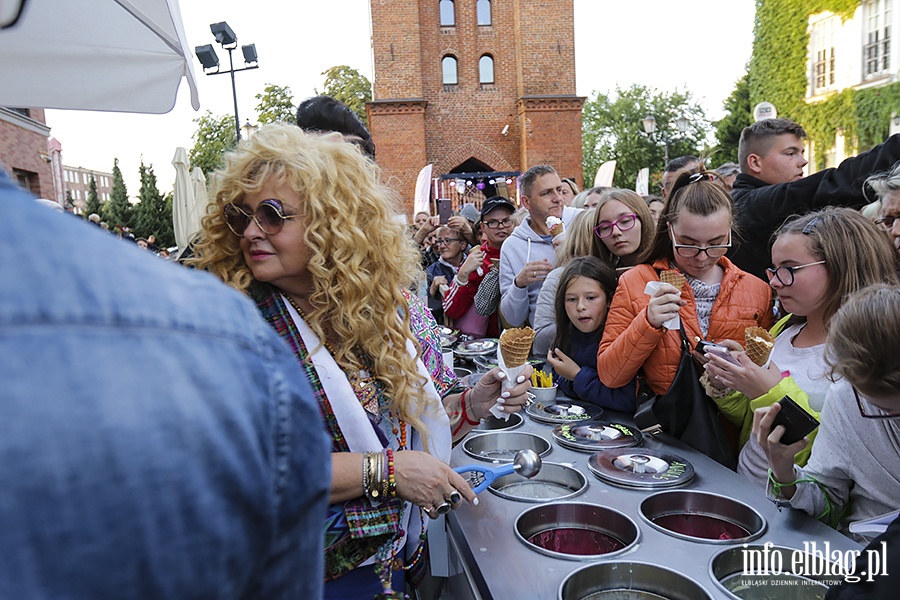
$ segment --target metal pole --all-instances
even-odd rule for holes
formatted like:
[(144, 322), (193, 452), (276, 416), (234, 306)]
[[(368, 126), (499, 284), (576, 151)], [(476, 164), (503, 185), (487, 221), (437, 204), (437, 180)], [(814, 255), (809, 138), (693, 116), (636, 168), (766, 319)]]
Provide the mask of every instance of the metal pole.
[(669, 160), (669, 141), (670, 141), (668, 137), (664, 137), (665, 147), (665, 160), (664, 169), (668, 166)]
[(238, 106), (236, 94), (235, 77), (232, 54), (233, 50), (232, 48), (228, 48), (229, 55), (230, 71), (233, 95), (235, 126), (236, 136), (238, 143), (241, 139), (239, 117), (238, 114)]

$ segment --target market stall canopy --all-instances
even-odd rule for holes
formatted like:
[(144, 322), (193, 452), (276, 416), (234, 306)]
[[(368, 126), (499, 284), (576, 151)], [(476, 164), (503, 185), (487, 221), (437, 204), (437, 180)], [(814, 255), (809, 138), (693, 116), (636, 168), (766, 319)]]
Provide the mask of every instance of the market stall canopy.
[(166, 114), (174, 107), (177, 90), (183, 77), (188, 81), (193, 109), (200, 109), (190, 47), (186, 39), (177, 0), (28, 0), (17, 22), (7, 29), (0, 30), (0, 106), (35, 107)]

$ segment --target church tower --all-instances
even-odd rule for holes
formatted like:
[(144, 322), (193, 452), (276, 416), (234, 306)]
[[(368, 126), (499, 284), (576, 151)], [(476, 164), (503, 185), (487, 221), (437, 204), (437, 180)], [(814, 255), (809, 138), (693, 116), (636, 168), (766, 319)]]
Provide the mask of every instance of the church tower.
[(377, 161), (384, 171), (387, 182), (401, 194), (408, 211), (412, 212), (417, 174), (427, 164), (433, 164), (432, 198), (452, 197), (456, 207), (465, 202), (479, 204), (482, 198), (499, 193), (515, 199), (515, 175), (536, 164), (549, 164), (581, 185), (581, 112), (584, 98), (575, 95), (574, 24), (573, 0), (370, 0), (374, 69), (374, 99), (368, 106), (369, 128), (376, 145)]

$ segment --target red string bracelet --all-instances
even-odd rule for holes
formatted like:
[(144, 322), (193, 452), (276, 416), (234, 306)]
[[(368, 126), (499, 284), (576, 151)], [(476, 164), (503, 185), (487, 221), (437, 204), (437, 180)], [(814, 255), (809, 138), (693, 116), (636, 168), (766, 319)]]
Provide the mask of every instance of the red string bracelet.
[(466, 403), (465, 405), (466, 396), (471, 390), (471, 388), (466, 388), (463, 392), (461, 397), (460, 404), (461, 409), (463, 418), (468, 425), (478, 426), (480, 423), (480, 421), (476, 421), (470, 420), (467, 414)]

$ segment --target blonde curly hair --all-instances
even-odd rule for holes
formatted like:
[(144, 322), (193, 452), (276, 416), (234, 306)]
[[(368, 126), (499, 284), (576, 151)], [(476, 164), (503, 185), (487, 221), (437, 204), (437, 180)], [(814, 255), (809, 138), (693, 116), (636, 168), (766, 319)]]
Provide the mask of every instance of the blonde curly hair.
[[(258, 191), (273, 177), (276, 184), (286, 184), (301, 197), (300, 215), (306, 226), (304, 239), (310, 257), (307, 268), (312, 276), (313, 288), (308, 300), (314, 308), (305, 320), (321, 341), (329, 330), (340, 340), (334, 359), (349, 373), (366, 370), (383, 385), (393, 411), (427, 438), (420, 416), (427, 400), (423, 390), (430, 382), (418, 372), (416, 361), (422, 351), (410, 328), (410, 313), (404, 289), (415, 289), (422, 279), (419, 254), (397, 214), (402, 214), (392, 192), (380, 182), (380, 169), (338, 134), (320, 135), (306, 133), (294, 125), (274, 124), (263, 127), (226, 157), (226, 167), (213, 177), (214, 196), (202, 220), (202, 234), (192, 264), (213, 274), (240, 291), (247, 292), (255, 280), (240, 250), (240, 239), (225, 225), (224, 205), (241, 202), (244, 195)], [(406, 348), (409, 341), (418, 350), (414, 358)]]

